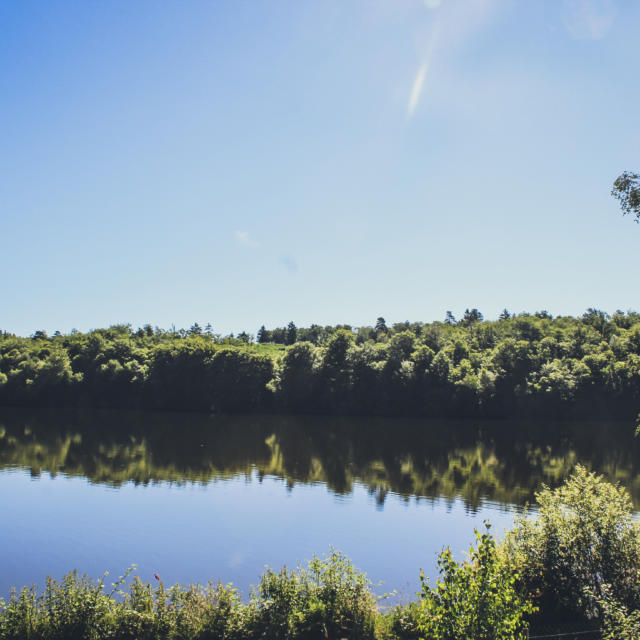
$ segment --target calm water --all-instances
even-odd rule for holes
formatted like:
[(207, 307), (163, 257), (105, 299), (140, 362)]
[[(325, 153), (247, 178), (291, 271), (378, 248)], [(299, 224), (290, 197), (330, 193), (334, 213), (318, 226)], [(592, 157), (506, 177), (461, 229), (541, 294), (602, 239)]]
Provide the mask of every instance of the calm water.
[(640, 505), (640, 450), (631, 425), (592, 423), (474, 423), (376, 419), (258, 416), (216, 417), (199, 415), (104, 412), (30, 412), (0, 409), (0, 597), (13, 585), (42, 584), (47, 573), (58, 577), (73, 568), (97, 577), (107, 570), (115, 577), (134, 562), (145, 580), (157, 571), (167, 583), (215, 580), (231, 581), (246, 593), (265, 566), (294, 565), (334, 546), (348, 554), (379, 586), (378, 593), (395, 589), (408, 598), (417, 589), (419, 568), (434, 576), (436, 553), (448, 544), (459, 555), (473, 540), (473, 529), (489, 519), (499, 534), (542, 484), (559, 485), (579, 461), (628, 487), (636, 505)]

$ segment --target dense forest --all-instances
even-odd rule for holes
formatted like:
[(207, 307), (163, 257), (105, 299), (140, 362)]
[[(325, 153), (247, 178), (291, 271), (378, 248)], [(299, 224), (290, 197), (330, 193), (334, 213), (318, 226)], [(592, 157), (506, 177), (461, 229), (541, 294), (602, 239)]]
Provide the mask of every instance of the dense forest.
[(640, 313), (616, 311), (613, 315), (591, 308), (580, 317), (553, 317), (547, 312), (511, 314), (505, 309), (497, 321), (486, 321), (477, 309), (470, 309), (457, 321), (449, 311), (443, 322), (401, 322), (388, 327), (382, 317), (372, 326), (298, 327), (292, 322), (286, 327), (269, 330), (262, 326), (254, 338), (247, 333), (223, 337), (195, 323), (189, 330), (164, 330), (148, 326), (135, 330), (129, 325), (49, 336), (42, 330), (25, 339), (5, 332), (0, 335), (0, 404), (24, 406), (65, 406), (230, 412), (270, 411), (304, 413), (361, 414), (443, 417), (594, 416), (629, 418), (637, 414), (640, 403)]

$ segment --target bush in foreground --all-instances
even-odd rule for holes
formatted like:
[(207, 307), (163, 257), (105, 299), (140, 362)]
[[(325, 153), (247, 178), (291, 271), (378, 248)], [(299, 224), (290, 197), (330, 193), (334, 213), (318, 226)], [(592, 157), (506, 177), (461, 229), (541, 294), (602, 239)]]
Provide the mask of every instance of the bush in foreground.
[(441, 640), (457, 640), (461, 638), (472, 638), (476, 640), (524, 640), (527, 635), (526, 617), (535, 610), (524, 594), (517, 592), (516, 585), (517, 576), (497, 552), (495, 540), (489, 533), (489, 524), (485, 533), (475, 532), (478, 547), (470, 549), (468, 561), (459, 564), (454, 560), (450, 550), (446, 548), (440, 555), (438, 561), (441, 577), (435, 587), (431, 587), (421, 574), (423, 611), (420, 628), (425, 638)]
[(625, 489), (613, 485), (579, 465), (564, 485), (555, 490), (544, 487), (537, 495), (539, 510), (536, 519), (525, 516), (519, 518), (514, 529), (506, 535), (504, 549), (509, 565), (518, 568), (524, 590), (533, 596), (545, 617), (570, 618), (586, 621), (602, 618), (605, 613), (602, 603), (606, 595), (630, 610), (640, 609), (640, 525), (633, 521), (633, 510), (631, 500)]
[(341, 553), (333, 550), (325, 559), (314, 557), (306, 566), (290, 571), (286, 567), (277, 573), (267, 568), (248, 604), (242, 603), (237, 590), (230, 585), (216, 584), (165, 587), (161, 580), (155, 586), (136, 578), (125, 590), (121, 589), (128, 577), (128, 573), (107, 592), (103, 579), (95, 581), (74, 572), (67, 574), (61, 582), (49, 578), (44, 591), (39, 595), (35, 587), (12, 592), (8, 602), (0, 607), (0, 639), (5, 640), (178, 640), (303, 639), (334, 639), (371, 640), (376, 637), (375, 626), (380, 616), (368, 579)]

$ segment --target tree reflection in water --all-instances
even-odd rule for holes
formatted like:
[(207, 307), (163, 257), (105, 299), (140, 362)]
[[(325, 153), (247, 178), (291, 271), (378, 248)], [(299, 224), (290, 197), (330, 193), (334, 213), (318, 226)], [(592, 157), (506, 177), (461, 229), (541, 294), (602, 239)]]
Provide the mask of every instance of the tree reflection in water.
[(255, 415), (213, 416), (198, 414), (98, 411), (33, 411), (4, 409), (0, 410), (0, 469), (23, 468), (35, 475), (45, 472), (85, 477), (90, 481), (116, 487), (126, 483), (207, 483), (239, 476), (279, 476), (293, 489), (297, 483), (324, 483), (335, 494), (349, 494), (355, 482), (364, 485), (382, 506), (389, 491), (402, 497), (461, 499), (472, 512), (488, 500), (502, 505), (525, 505), (542, 483), (554, 487), (563, 482), (578, 461), (628, 488), (636, 505), (640, 505), (639, 448), (629, 424), (593, 422), (527, 422), (433, 421), (375, 418)]

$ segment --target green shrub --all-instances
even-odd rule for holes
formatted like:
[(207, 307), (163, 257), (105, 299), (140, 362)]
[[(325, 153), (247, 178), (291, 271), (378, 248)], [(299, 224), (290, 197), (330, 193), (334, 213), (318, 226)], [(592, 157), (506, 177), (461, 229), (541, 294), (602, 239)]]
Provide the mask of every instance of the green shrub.
[(483, 535), (476, 531), (477, 548), (471, 548), (468, 560), (462, 563), (456, 563), (448, 547), (439, 555), (438, 564), (441, 576), (435, 587), (431, 587), (421, 573), (423, 609), (420, 627), (425, 640), (458, 640), (462, 639), (485, 640), (520, 640), (525, 638), (527, 625), (524, 617), (534, 611), (532, 604), (516, 590), (517, 577), (498, 552), (493, 538), (489, 533), (489, 524)]
[(130, 586), (119, 609), (118, 622), (115, 637), (119, 639), (154, 640), (164, 638), (175, 640), (223, 640), (241, 637), (243, 607), (236, 589), (228, 585), (210, 583), (205, 587), (198, 585), (191, 585), (184, 587), (176, 585), (166, 590), (161, 580), (155, 587), (136, 578)]
[(333, 551), (323, 559), (314, 556), (306, 568), (300, 567), (295, 571), (284, 569), (277, 573), (269, 569), (264, 573), (251, 601), (252, 637), (288, 639), (320, 639), (337, 640), (344, 637), (354, 640), (374, 638), (376, 612), (376, 600), (370, 589), (370, 583), (365, 574), (355, 569), (349, 559), (338, 551)]
[(285, 568), (277, 573), (268, 569), (263, 575), (249, 604), (243, 604), (236, 589), (230, 585), (216, 584), (165, 587), (161, 580), (154, 586), (135, 577), (126, 589), (121, 589), (127, 580), (131, 570), (115, 583), (110, 593), (105, 593), (103, 580), (93, 581), (74, 572), (67, 574), (61, 582), (48, 578), (45, 590), (40, 595), (34, 587), (12, 592), (7, 603), (0, 602), (0, 640), (244, 640), (248, 638), (312, 640), (348, 638), (352, 640), (372, 640), (378, 612), (368, 579), (341, 553), (333, 551), (325, 558), (313, 558), (306, 567), (291, 571)]
[(421, 628), (423, 616), (423, 608), (419, 602), (410, 602), (404, 605), (397, 605), (379, 621), (379, 628), (382, 627), (382, 633), (378, 634), (380, 638), (398, 640), (415, 640), (421, 636)]
[(119, 591), (130, 572), (113, 585), (111, 593), (105, 593), (103, 580), (93, 581), (74, 572), (67, 574), (61, 582), (48, 578), (44, 593), (38, 594), (35, 586), (12, 592), (7, 604), (0, 602), (0, 639), (5, 640), (225, 640), (239, 640), (244, 637), (243, 614), (245, 610), (235, 589), (228, 585), (210, 583), (205, 587), (191, 585), (187, 588), (176, 585), (167, 590), (161, 581), (154, 587), (136, 577), (126, 591)]
[(4, 640), (100, 640), (111, 635), (114, 622), (114, 602), (109, 595), (105, 595), (103, 581), (99, 580), (95, 582), (85, 576), (79, 577), (76, 571), (66, 575), (61, 582), (48, 578), (44, 592), (38, 596), (35, 587), (24, 588), (19, 592), (12, 590), (9, 600), (1, 609), (0, 622), (0, 637)]
[(612, 597), (610, 588), (606, 584), (603, 588), (604, 595), (599, 602), (602, 611), (603, 623), (603, 640), (637, 640), (640, 636), (640, 609), (630, 612), (628, 608), (618, 602)]
[(624, 489), (610, 484), (600, 477), (579, 466), (564, 485), (555, 490), (545, 488), (537, 494), (539, 510), (536, 518), (522, 516), (517, 520), (515, 528), (506, 536), (504, 549), (510, 563), (519, 570), (523, 587), (532, 594), (546, 615), (572, 616), (584, 619), (599, 617), (601, 613), (600, 603), (605, 595), (605, 585), (609, 585), (609, 596), (624, 606), (634, 610), (640, 607), (640, 526), (632, 520), (633, 511), (630, 497)]

